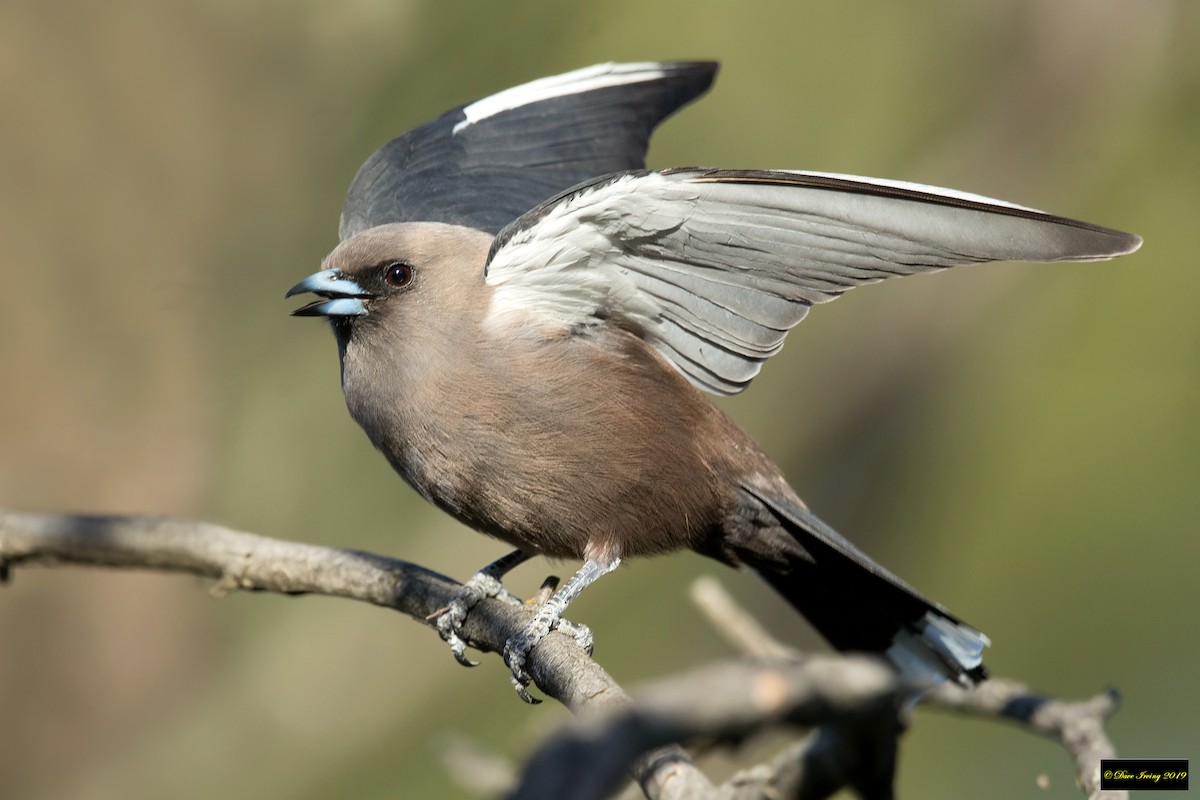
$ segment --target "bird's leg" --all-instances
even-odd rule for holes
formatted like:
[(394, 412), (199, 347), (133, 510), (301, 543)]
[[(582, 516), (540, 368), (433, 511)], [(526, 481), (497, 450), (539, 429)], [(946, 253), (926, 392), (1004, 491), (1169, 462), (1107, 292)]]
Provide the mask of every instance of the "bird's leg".
[[(531, 680), (524, 666), (530, 652), (549, 632), (560, 624), (565, 607), (585, 588), (602, 576), (614, 570), (620, 563), (620, 557), (604, 563), (589, 558), (575, 575), (564, 585), (540, 608), (535, 616), (520, 634), (509, 639), (505, 644), (503, 656), (512, 673), (512, 683), (520, 697), (527, 702), (533, 704), (540, 702), (531, 696), (526, 688)], [(564, 626), (564, 632), (570, 632), (585, 649), (591, 651), (592, 635), (586, 626), (571, 624), (569, 630)]]
[(468, 612), (484, 598), (498, 597), (506, 602), (520, 604), (520, 600), (505, 590), (501, 582), (503, 576), (532, 557), (532, 553), (516, 550), (496, 560), (479, 571), (462, 586), (447, 606), (430, 616), (436, 617), (435, 624), (440, 636), (449, 646), (456, 660), (464, 666), (476, 666), (477, 662), (468, 658), (465, 653), (466, 644), (458, 634)]

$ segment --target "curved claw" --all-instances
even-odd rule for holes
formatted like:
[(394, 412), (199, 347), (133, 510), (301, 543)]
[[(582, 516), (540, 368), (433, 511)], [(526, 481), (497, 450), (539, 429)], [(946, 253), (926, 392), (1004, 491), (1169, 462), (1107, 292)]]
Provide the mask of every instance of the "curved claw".
[(537, 705), (542, 703), (541, 699), (531, 695), (522, 681), (528, 682), (530, 679), (527, 674), (522, 678), (518, 678), (515, 674), (509, 678), (513, 686), (520, 699), (530, 705)]
[(452, 654), (458, 663), (467, 667), (473, 667), (479, 664), (465, 655), (466, 642), (456, 633), (461, 627), (470, 608), (478, 602), (481, 598), (477, 596), (473, 599), (465, 586), (463, 590), (453, 598), (448, 606), (435, 613), (435, 627), (443, 640), (450, 648)]
[(443, 615), (438, 621), (439, 633), (450, 648), (452, 655), (459, 664), (465, 667), (475, 667), (480, 664), (466, 655), (466, 644), (456, 632), (452, 630), (443, 634), (441, 630), (441, 620), (448, 615)]
[(510, 681), (518, 695), (523, 701), (531, 705), (541, 704), (541, 700), (532, 696), (526, 688), (533, 680), (524, 667), (529, 653), (536, 642), (529, 642), (528, 629), (521, 634), (508, 640), (503, 651), (503, 658), (511, 673)]

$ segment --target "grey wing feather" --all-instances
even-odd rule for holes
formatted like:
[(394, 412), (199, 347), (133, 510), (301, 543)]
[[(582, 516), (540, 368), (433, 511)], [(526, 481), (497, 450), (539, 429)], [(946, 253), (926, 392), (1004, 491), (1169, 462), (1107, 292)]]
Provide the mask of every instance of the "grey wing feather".
[(851, 288), (896, 276), (996, 260), (1079, 261), (1105, 259), (1133, 251), (1141, 244), (1136, 236), (965, 193), (905, 183), (819, 173), (680, 169), (615, 175), (572, 189), (519, 219), (499, 233), (489, 260), (488, 279), (496, 288), (491, 314), (495, 320), (515, 311), (556, 318), (563, 325), (576, 326), (600, 319), (623, 318), (697, 385), (716, 393), (733, 394), (744, 388), (813, 304), (828, 302)]

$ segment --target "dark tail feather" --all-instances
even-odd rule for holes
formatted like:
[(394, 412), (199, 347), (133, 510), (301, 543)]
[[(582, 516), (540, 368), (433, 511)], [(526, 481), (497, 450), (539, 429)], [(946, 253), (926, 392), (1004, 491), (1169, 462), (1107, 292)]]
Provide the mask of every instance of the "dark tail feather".
[(926, 598), (874, 561), (801, 505), (746, 488), (747, 492), (763, 504), (779, 521), (782, 529), (764, 559), (761, 549), (752, 547), (738, 554), (839, 650), (884, 653), (904, 674), (926, 679), (950, 678), (962, 683), (978, 682), (988, 675), (982, 663), (982, 651), (990, 643), (987, 637)]

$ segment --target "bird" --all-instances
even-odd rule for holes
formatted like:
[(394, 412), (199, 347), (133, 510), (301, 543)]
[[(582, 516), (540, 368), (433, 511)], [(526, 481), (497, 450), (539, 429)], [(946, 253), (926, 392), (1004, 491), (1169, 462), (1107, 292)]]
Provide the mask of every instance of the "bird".
[[(682, 167), (646, 169), (649, 135), (663, 120), (710, 89), (718, 66), (709, 60), (601, 64), (522, 84), (457, 107), (381, 146), (358, 170), (345, 197), (336, 245), (317, 270), (286, 292), (317, 296), (292, 314), (327, 318), (337, 342), (343, 391), (349, 412), (398, 474), (423, 497), (466, 525), (516, 548), (472, 577), (436, 624), (458, 660), (471, 665), (457, 630), (480, 597), (504, 595), (503, 574), (533, 556), (576, 560), (583, 565), (503, 648), (516, 692), (529, 703), (527, 657), (580, 592), (627, 559), (690, 550), (761, 576), (837, 650), (879, 654), (912, 680), (972, 684), (985, 679), (986, 635), (918, 592), (815, 515), (759, 445), (707, 397), (742, 392), (811, 308), (859, 286), (902, 276), (991, 261), (1096, 261), (1131, 253), (1142, 244), (1138, 236), (962, 191), (901, 181), (813, 171)], [(570, 627), (590, 647), (586, 628)]]

